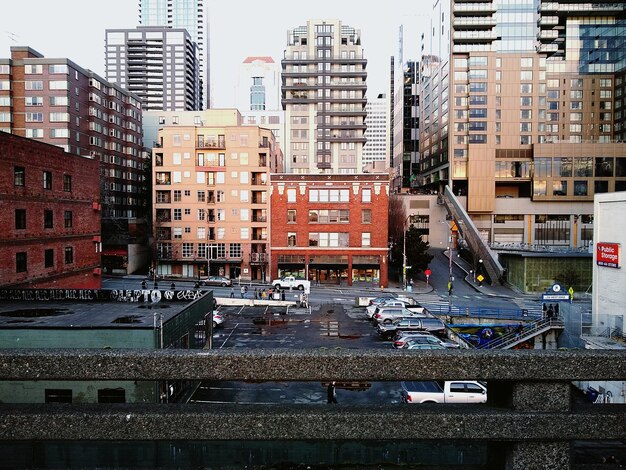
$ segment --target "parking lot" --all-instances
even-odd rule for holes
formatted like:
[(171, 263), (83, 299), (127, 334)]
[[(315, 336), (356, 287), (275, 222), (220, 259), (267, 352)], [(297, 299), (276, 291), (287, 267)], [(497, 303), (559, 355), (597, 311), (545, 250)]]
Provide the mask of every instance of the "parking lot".
[[(330, 348), (354, 349), (359, 348), (375, 348), (392, 349), (391, 342), (380, 340), (373, 324), (366, 318), (364, 308), (345, 304), (314, 304), (311, 309), (268, 306), (220, 306), (219, 310), (224, 317), (224, 325), (216, 329), (213, 336), (213, 349), (238, 348)], [(299, 403), (326, 404), (326, 385), (318, 382), (310, 383), (286, 383), (204, 382), (192, 398), (194, 402), (230, 403), (234, 402), (251, 404), (266, 403)], [(342, 383), (338, 377), (337, 398), (340, 403), (400, 403), (400, 384), (396, 382), (376, 383)]]

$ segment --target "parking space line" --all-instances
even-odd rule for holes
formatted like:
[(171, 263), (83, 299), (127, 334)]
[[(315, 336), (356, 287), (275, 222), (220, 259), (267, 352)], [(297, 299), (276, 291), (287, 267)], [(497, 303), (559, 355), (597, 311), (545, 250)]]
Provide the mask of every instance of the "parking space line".
[(221, 345), (220, 345), (219, 349), (222, 349), (226, 343), (230, 338), (234, 332), (237, 327), (238, 327), (239, 323), (236, 323), (234, 327)]

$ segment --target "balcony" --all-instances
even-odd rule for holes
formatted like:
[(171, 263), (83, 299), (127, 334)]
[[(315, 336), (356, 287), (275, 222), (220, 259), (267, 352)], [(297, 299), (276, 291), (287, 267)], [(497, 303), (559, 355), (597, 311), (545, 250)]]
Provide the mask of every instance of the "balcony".
[[(456, 440), (477, 444), (492, 444), (497, 451), (495, 467), (512, 469), (543, 468), (567, 469), (573, 464), (570, 443), (578, 440), (591, 441), (623, 440), (625, 431), (624, 405), (574, 404), (571, 380), (622, 380), (626, 374), (626, 356), (620, 351), (594, 350), (560, 351), (556, 350), (442, 351), (327, 350), (299, 350), (261, 349), (238, 352), (234, 350), (86, 350), (0, 349), (0, 381), (36, 380), (192, 380), (289, 382), (343, 380), (348, 381), (457, 380), (481, 378), (489, 382), (489, 392), (487, 405), (434, 405), (410, 406), (397, 404), (340, 406), (285, 405), (185, 404), (46, 404), (30, 405), (0, 404), (3, 424), (0, 428), (0, 440), (25, 446), (28, 441), (53, 444), (62, 441), (74, 441), (80, 445), (114, 446), (112, 438), (130, 445), (135, 441), (194, 441), (211, 440), (248, 442), (262, 440), (284, 441), (285, 447), (299, 442), (369, 441), (374, 437), (391, 445), (395, 441), (444, 443)], [(165, 466), (164, 460), (157, 460), (154, 466)]]
[(224, 136), (218, 136), (218, 138), (213, 138), (198, 136), (196, 143), (196, 148), (203, 149), (225, 149), (226, 145)]
[(269, 257), (267, 253), (251, 253), (250, 256), (250, 262), (253, 264), (265, 264), (269, 261)]

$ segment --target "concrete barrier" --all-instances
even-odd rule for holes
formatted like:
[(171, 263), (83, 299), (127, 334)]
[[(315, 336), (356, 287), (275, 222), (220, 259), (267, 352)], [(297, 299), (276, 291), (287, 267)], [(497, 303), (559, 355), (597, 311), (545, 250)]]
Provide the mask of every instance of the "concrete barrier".
[(284, 300), (286, 301), (279, 300), (247, 299), (224, 297), (216, 297), (217, 304), (225, 306), (270, 306), (283, 307), (294, 306), (298, 303), (294, 300)]

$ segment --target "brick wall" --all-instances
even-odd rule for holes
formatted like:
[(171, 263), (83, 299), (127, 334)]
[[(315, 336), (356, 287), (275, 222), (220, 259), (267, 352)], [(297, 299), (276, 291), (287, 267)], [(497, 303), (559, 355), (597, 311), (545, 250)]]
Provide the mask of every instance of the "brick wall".
[[(27, 287), (100, 287), (100, 275), (93, 271), (100, 266), (100, 253), (96, 250), (100, 237), (99, 184), (98, 161), (66, 153), (54, 146), (0, 132), (0, 199), (3, 210), (0, 211), (0, 285)], [(25, 186), (14, 186), (14, 171), (16, 166), (25, 168)], [(15, 254), (19, 252), (25, 252), (27, 257), (26, 271), (17, 273)], [(26, 214), (26, 225), (24, 229), (16, 229), (16, 209), (24, 209)], [(43, 171), (51, 172), (52, 178), (52, 189), (43, 189)], [(54, 250), (52, 267), (44, 267), (44, 254), (47, 249)], [(44, 211), (52, 211), (52, 228), (44, 228)], [(64, 175), (71, 176), (71, 191), (64, 191)], [(65, 262), (65, 250), (72, 247), (73, 260), (70, 264)], [(65, 211), (71, 212), (71, 227), (65, 227)]]

